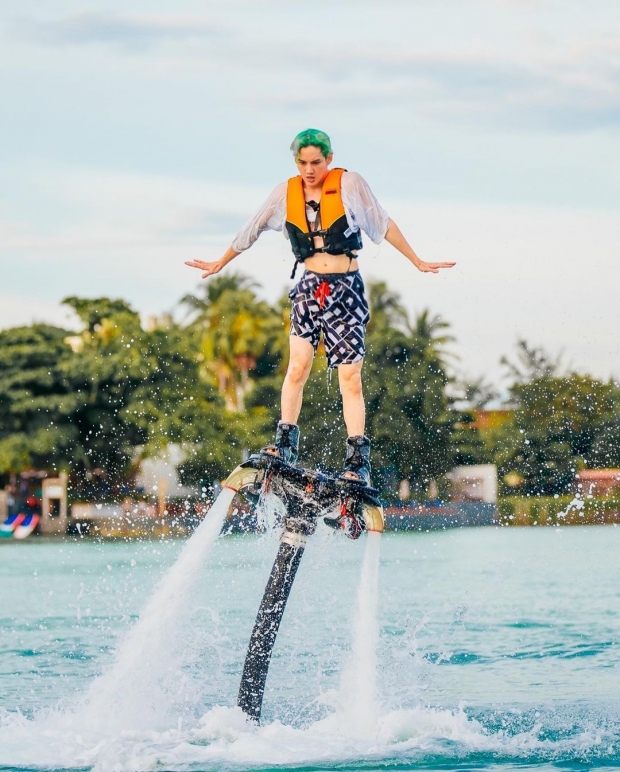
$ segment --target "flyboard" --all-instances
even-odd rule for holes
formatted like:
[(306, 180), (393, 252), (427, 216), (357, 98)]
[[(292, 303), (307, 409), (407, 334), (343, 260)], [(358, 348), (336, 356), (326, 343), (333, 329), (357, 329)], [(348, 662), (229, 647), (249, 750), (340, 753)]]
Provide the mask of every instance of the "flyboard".
[(319, 518), (332, 528), (342, 530), (349, 538), (357, 539), (364, 530), (384, 532), (383, 508), (374, 489), (354, 480), (347, 480), (285, 463), (278, 456), (263, 452), (252, 456), (233, 471), (226, 481), (225, 486), (248, 497), (253, 502), (263, 493), (270, 491), (282, 501), (286, 512), (278, 550), (250, 638), (242, 675), (237, 704), (251, 720), (259, 723), (265, 687), (272, 651), (284, 611), (304, 550), (307, 538), (315, 532)]

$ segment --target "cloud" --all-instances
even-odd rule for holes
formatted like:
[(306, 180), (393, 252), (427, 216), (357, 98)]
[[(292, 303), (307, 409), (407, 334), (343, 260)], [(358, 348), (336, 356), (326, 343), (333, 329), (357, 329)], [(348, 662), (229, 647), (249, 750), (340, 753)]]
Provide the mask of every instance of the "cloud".
[(198, 18), (176, 16), (126, 15), (98, 12), (76, 14), (62, 18), (47, 20), (25, 20), (19, 23), (20, 32), (25, 36), (52, 45), (60, 45), (113, 44), (131, 48), (146, 48), (169, 41), (184, 42), (191, 40), (210, 40), (223, 34), (222, 28)]
[(46, 211), (52, 201), (62, 210), (63, 216), (33, 227), (33, 222), (0, 219), (0, 253), (11, 255), (21, 254), (39, 258), (51, 253), (71, 257), (101, 251), (110, 259), (132, 250), (155, 250), (163, 248), (197, 249), (214, 242), (220, 245), (229, 240), (269, 192), (261, 187), (208, 182), (165, 175), (127, 172), (75, 165), (38, 163), (35, 167), (6, 167), (5, 172), (9, 178), (15, 174), (26, 188), (35, 191), (37, 206)]
[[(353, 108), (386, 105), (407, 109), (414, 108), (417, 114), (436, 119), (455, 117), (473, 122), (568, 131), (620, 126), (620, 45), (616, 41), (592, 39), (578, 46), (552, 51), (541, 45), (526, 55), (513, 56), (491, 47), (475, 46), (451, 51), (393, 50), (369, 48), (330, 50), (330, 56), (315, 53), (312, 62), (322, 81), (322, 104)], [(307, 97), (292, 89), (269, 98), (271, 104), (290, 109), (305, 109)], [(288, 66), (306, 69), (311, 63), (305, 54), (290, 50), (279, 53), (278, 61), (286, 60)]]
[[(429, 50), (418, 45), (387, 45), (379, 39), (375, 45), (328, 43), (310, 49), (293, 43), (285, 28), (271, 28), (267, 34), (249, 34), (233, 15), (225, 21), (175, 15), (132, 15), (101, 11), (75, 14), (48, 20), (30, 20), (21, 22), (21, 34), (51, 46), (112, 45), (132, 51), (145, 51), (166, 45), (165, 53), (157, 50), (158, 65), (165, 54), (166, 64), (195, 74), (197, 69), (221, 67), (228, 85), (227, 94), (235, 94), (236, 103), (258, 109), (308, 110), (307, 90), (321, 93), (320, 104), (335, 109), (363, 109), (374, 105), (395, 108), (435, 122), (456, 121), (529, 130), (579, 131), (620, 126), (620, 48), (614, 28), (585, 31), (581, 37), (560, 40), (531, 26), (514, 47), (504, 48), (488, 37), (469, 36), (470, 44)], [(505, 0), (504, 6), (530, 12), (539, 0)], [(300, 80), (307, 86), (299, 90)]]

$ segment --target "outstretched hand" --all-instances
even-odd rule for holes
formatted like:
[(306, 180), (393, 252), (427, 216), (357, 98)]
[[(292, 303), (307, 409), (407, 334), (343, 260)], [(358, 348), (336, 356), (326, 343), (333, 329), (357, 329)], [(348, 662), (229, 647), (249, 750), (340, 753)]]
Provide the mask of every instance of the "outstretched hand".
[(437, 274), (440, 269), (453, 267), (457, 263), (453, 262), (429, 262), (421, 261), (415, 265), (422, 272), (429, 272)]
[(195, 260), (191, 261), (185, 261), (186, 265), (196, 268), (205, 272), (201, 275), (201, 279), (205, 279), (212, 275), (217, 274), (223, 267), (221, 261), (208, 262), (200, 260)]
[(420, 271), (424, 273), (430, 272), (436, 274), (442, 269), (447, 268), (451, 268), (457, 263), (453, 262), (427, 262), (420, 260), (414, 251), (408, 243), (400, 230), (394, 221), (390, 217), (389, 226), (385, 238), (390, 244), (402, 254)]

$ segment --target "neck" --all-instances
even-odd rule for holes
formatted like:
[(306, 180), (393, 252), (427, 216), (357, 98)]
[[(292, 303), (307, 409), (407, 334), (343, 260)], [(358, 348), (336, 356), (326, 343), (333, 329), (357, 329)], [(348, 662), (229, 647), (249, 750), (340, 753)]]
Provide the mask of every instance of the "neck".
[(311, 197), (316, 196), (320, 197), (324, 180), (319, 183), (315, 183), (314, 185), (310, 185), (303, 181), (303, 186), (306, 193), (310, 195)]

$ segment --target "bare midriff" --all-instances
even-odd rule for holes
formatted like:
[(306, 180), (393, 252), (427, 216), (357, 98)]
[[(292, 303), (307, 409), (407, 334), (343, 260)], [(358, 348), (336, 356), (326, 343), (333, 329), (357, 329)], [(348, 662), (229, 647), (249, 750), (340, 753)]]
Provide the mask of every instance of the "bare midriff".
[(350, 260), (348, 256), (344, 255), (332, 255), (325, 253), (318, 253), (308, 258), (304, 262), (304, 269), (320, 274), (323, 273), (327, 274), (332, 273), (343, 273), (358, 270), (358, 261), (355, 259)]
[[(351, 259), (347, 256), (343, 254), (339, 255), (331, 255), (326, 253), (320, 252), (308, 258), (304, 262), (304, 268), (318, 274), (343, 273), (358, 270), (358, 263), (356, 259)], [(322, 248), (324, 244), (323, 238), (317, 235), (313, 240), (315, 248)], [(305, 193), (306, 201), (313, 197), (311, 193), (306, 190)], [(320, 201), (320, 195), (316, 199)]]

